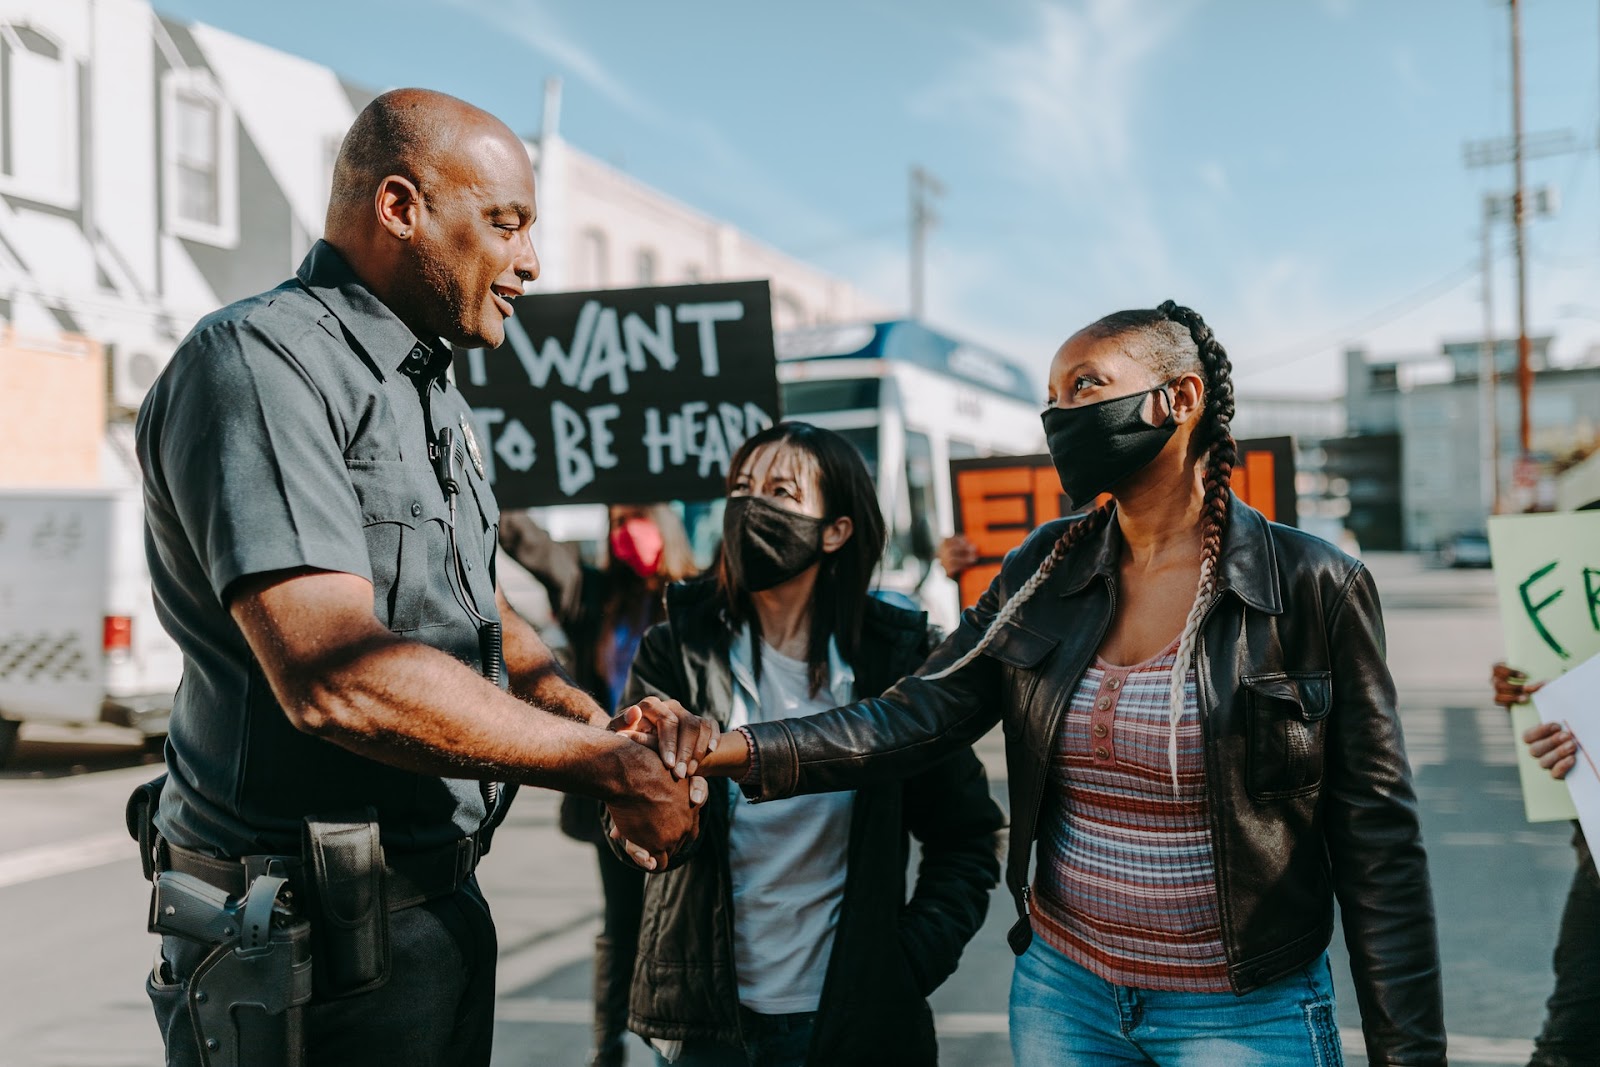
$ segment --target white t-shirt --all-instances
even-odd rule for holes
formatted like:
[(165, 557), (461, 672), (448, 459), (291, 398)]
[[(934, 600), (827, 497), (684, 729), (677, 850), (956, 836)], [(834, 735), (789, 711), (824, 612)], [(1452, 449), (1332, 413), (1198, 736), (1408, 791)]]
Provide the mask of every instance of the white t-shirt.
[[(842, 902), (854, 792), (828, 793), (753, 804), (733, 789), (729, 848), (734, 912), (735, 964), (741, 1004), (760, 1015), (812, 1012), (818, 1009)], [(735, 699), (735, 718), (762, 721), (799, 717), (830, 709), (838, 703), (827, 687), (810, 696), (806, 663), (779, 654), (763, 642), (758, 701)]]

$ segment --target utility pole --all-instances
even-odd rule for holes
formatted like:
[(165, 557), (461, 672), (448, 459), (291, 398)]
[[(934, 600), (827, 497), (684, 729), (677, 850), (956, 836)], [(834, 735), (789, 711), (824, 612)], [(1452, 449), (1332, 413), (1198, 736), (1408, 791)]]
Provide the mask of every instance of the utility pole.
[(925, 308), (925, 262), (927, 233), (939, 221), (930, 204), (930, 198), (944, 196), (944, 187), (933, 175), (919, 165), (914, 165), (910, 172), (910, 248), (909, 265), (910, 319), (922, 320)]
[(1513, 127), (1512, 131), (1514, 171), (1513, 216), (1516, 263), (1516, 295), (1518, 338), (1517, 378), (1519, 395), (1519, 443), (1521, 458), (1527, 460), (1531, 452), (1531, 395), (1533, 380), (1530, 343), (1527, 328), (1527, 275), (1525, 231), (1526, 205), (1524, 170), (1522, 107), (1522, 71), (1520, 9), (1519, 0), (1509, 0), (1511, 23), (1512, 95)]
[(1482, 236), (1482, 279), (1483, 335), (1481, 346), (1479, 380), (1480, 396), (1481, 472), (1480, 477), (1485, 497), (1485, 509), (1490, 514), (1498, 514), (1500, 498), (1499, 470), (1500, 464), (1498, 406), (1498, 347), (1494, 325), (1493, 286), (1493, 222), (1500, 214), (1504, 198), (1489, 193), (1483, 199)]

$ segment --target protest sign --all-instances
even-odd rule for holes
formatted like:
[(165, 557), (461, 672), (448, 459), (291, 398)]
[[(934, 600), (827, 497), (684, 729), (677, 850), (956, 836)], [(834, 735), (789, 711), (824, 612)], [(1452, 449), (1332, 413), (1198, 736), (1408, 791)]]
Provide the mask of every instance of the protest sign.
[(455, 381), (472, 409), (478, 456), (503, 508), (575, 503), (640, 503), (663, 500), (703, 500), (723, 496), (729, 460), (745, 438), (778, 420), (778, 401), (769, 284), (763, 281), (532, 295), (518, 299), (501, 348), (457, 351)]
[(1560, 723), (1577, 739), (1578, 748), (1574, 765), (1563, 779), (1587, 840), (1600, 842), (1600, 755), (1600, 656), (1594, 656), (1543, 688), (1533, 697), (1534, 705), (1542, 721)]
[[(1552, 680), (1600, 651), (1600, 512), (1492, 516), (1488, 524), (1507, 663), (1535, 680)], [(1530, 822), (1570, 819), (1576, 815), (1567, 788), (1539, 767), (1520, 740), (1521, 732), (1540, 720), (1532, 707), (1513, 709), (1512, 720), (1526, 815)]]
[[(973, 605), (997, 574), (1006, 553), (1019, 545), (1034, 528), (1071, 512), (1048, 454), (957, 460), (950, 462), (956, 531), (972, 541), (978, 552), (978, 562), (959, 576), (961, 604)], [(1274, 437), (1238, 442), (1239, 458), (1231, 483), (1240, 498), (1272, 520), (1297, 525), (1294, 453), (1291, 437)]]

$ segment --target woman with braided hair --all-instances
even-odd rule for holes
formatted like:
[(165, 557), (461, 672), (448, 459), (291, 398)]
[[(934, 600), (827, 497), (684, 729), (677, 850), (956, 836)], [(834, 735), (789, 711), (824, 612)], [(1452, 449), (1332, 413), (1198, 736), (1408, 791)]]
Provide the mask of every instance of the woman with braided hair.
[[(1428, 876), (1373, 579), (1361, 564), (1319, 539), (1270, 522), (1231, 494), (1233, 393), (1229, 358), (1199, 314), (1169, 302), (1156, 309), (1113, 313), (1072, 335), (1053, 357), (1043, 418), (1049, 449), (1067, 495), (1079, 509), (1109, 494), (1095, 511), (1042, 525), (1010, 556), (989, 589), (921, 669), (880, 696), (802, 719), (747, 726), (716, 739), (698, 773), (734, 776), (753, 800), (846, 789), (911, 773), (1003, 723), (1011, 807), (1007, 880), (1020, 916), (1008, 939), (1018, 956), (1011, 992), (1011, 1042), (1018, 1067), (1064, 1064), (1153, 1064), (1192, 1067), (1342, 1063), (1327, 952), (1339, 904), (1370, 1064), (1416, 1066), (1446, 1063), (1437, 939)], [(675, 749), (673, 724), (637, 723), (636, 738)]]

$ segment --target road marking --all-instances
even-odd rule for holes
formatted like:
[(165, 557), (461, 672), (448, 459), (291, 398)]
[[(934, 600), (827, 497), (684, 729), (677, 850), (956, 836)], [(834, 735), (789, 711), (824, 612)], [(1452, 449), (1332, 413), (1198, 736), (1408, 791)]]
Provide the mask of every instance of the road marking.
[[(564, 967), (592, 956), (596, 937), (600, 931), (600, 922), (597, 914), (591, 913), (564, 928), (558, 929), (526, 946), (501, 956), (496, 968), (496, 988), (500, 1003), (497, 1014), (512, 1003), (524, 1003), (514, 996)], [(584, 1001), (586, 1018), (592, 1018), (593, 1007)], [(544, 998), (530, 998), (538, 1002)]]
[[(509, 1022), (590, 1024), (593, 1018), (593, 1007), (589, 1000), (529, 997), (520, 999), (503, 999), (496, 1008), (496, 1019)], [(1459, 1063), (1490, 1064), (1523, 1064), (1533, 1052), (1530, 1040), (1450, 1035), (1448, 1042), (1452, 1060)], [(937, 1015), (935, 1021), (937, 1031), (943, 1038), (1008, 1033), (1008, 1016), (1001, 1012), (951, 1012)], [(1345, 1053), (1353, 1055), (1365, 1055), (1365, 1044), (1362, 1032), (1355, 1028), (1342, 1028), (1340, 1034)]]
[(18, 850), (0, 855), (0, 888), (87, 869), (136, 856), (138, 849), (125, 832), (110, 832), (79, 839)]
[(524, 999), (503, 1000), (497, 1005), (495, 1015), (497, 1021), (528, 1023), (557, 1023), (590, 1024), (594, 1021), (594, 1005), (587, 1000), (532, 997)]
[[(1511, 1064), (1520, 1065), (1527, 1062), (1533, 1051), (1532, 1040), (1450, 1035), (1448, 1039), (1448, 1052), (1453, 1063)], [(1346, 1050), (1359, 1052), (1364, 1051), (1361, 1033), (1357, 1031), (1341, 1032)]]

